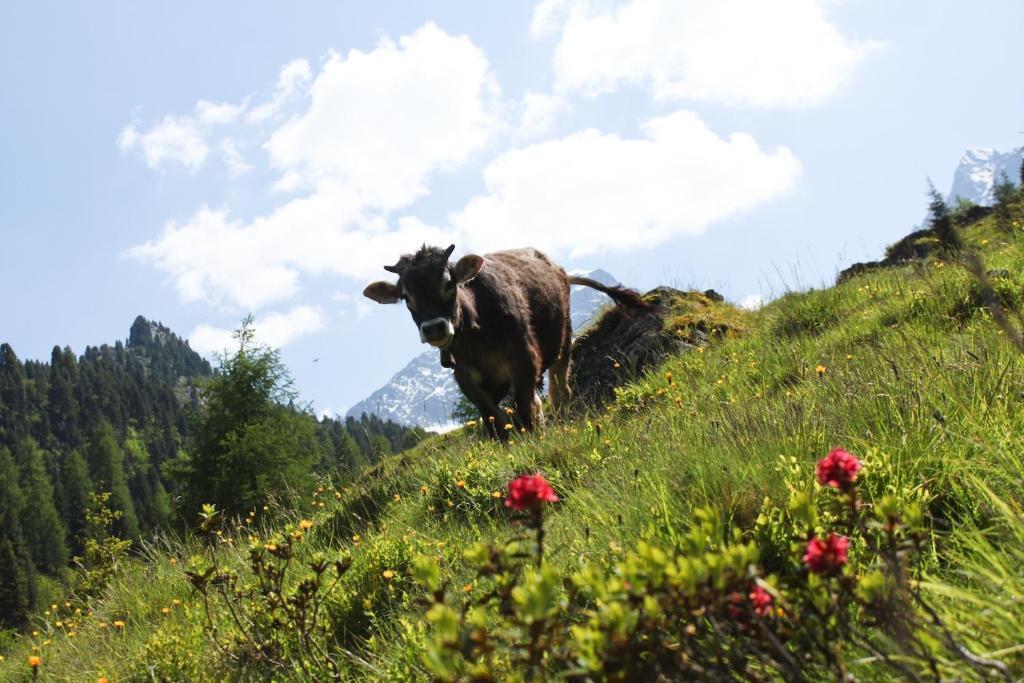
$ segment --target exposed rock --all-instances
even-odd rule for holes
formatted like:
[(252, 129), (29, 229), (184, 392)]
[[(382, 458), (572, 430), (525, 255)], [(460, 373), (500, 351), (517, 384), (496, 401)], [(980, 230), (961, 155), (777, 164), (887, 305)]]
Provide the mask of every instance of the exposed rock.
[(931, 229), (923, 229), (912, 232), (886, 248), (886, 257), (878, 261), (855, 263), (840, 272), (837, 278), (837, 285), (842, 283), (857, 275), (882, 268), (901, 265), (908, 262), (925, 258), (942, 248), (941, 242)]
[(619, 307), (609, 309), (577, 338), (573, 347), (570, 381), (574, 395), (574, 403), (579, 410), (597, 407), (613, 399), (615, 388), (637, 378), (650, 369), (658, 366), (670, 356), (706, 344), (714, 337), (740, 332), (743, 312), (715, 297), (716, 292), (685, 292), (668, 287), (659, 287), (645, 294), (645, 299), (656, 306), (650, 311), (637, 311)]

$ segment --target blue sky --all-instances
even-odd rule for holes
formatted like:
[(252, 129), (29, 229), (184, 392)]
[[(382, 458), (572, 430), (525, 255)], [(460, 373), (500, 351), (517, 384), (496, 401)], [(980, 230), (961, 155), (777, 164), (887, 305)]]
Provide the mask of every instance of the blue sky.
[(224, 344), (226, 332), (251, 311), (263, 340), (280, 346), (302, 394), (319, 410), (343, 410), (378, 386), (422, 348), (403, 308), (377, 306), (359, 296), (366, 282), (388, 275), (379, 267), (425, 240), (457, 244), (457, 254), (529, 245), (546, 249), (568, 268), (604, 267), (628, 284), (715, 287), (735, 301), (830, 282), (839, 267), (874, 256), (923, 218), (926, 175), (945, 191), (964, 148), (1021, 146), (1024, 3), (1014, 2), (782, 1), (546, 0), (539, 3), (434, 2), (4, 3), (0, 13), (0, 333), (22, 358), (46, 358), (53, 344), (82, 348), (124, 337), (135, 314), (162, 321), (206, 352)]

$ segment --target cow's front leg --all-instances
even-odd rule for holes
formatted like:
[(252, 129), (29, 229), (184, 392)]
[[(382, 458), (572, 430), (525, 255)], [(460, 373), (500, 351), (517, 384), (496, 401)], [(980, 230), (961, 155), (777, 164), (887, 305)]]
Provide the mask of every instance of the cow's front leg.
[(475, 406), (480, 413), (482, 421), (492, 437), (503, 439), (507, 438), (507, 434), (501, 427), (504, 423), (498, 405), (483, 388), (477, 378), (473, 377), (474, 371), (461, 364), (456, 364), (454, 374), (457, 384), (462, 392)]

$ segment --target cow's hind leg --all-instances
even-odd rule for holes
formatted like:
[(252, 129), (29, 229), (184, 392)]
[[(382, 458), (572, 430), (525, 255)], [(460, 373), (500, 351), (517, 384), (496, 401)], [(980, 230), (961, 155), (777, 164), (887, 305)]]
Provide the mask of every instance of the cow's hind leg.
[(553, 413), (557, 416), (563, 416), (568, 413), (569, 405), (571, 398), (571, 391), (569, 383), (569, 376), (571, 357), (571, 321), (567, 318), (562, 344), (558, 357), (548, 370), (549, 392)]

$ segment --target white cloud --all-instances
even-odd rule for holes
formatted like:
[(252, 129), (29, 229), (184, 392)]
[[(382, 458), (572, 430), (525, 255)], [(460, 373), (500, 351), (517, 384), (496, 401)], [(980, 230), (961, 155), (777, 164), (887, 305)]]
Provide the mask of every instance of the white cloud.
[(276, 348), (283, 347), (302, 337), (320, 330), (324, 327), (325, 321), (322, 311), (317, 307), (302, 305), (293, 308), (286, 313), (273, 312), (260, 317), (255, 321), (254, 326), (257, 338), (263, 343)]
[(556, 87), (562, 91), (577, 91), (589, 96), (616, 90), (623, 85), (642, 85), (657, 99), (687, 99), (767, 107), (802, 107), (820, 103), (841, 89), (850, 78), (854, 69), (879, 43), (847, 39), (825, 16), (826, 0), (715, 0), (632, 0), (611, 8), (602, 2), (599, 9), (592, 0), (545, 0), (536, 6), (530, 32), (542, 36), (561, 21), (562, 29), (554, 60)]
[(476, 197), (450, 219), (472, 248), (480, 250), (507, 245), (511, 234), (517, 243), (528, 244), (559, 254), (578, 256), (609, 250), (624, 251), (656, 245), (676, 235), (701, 233), (712, 223), (751, 208), (792, 188), (802, 167), (787, 147), (765, 152), (751, 136), (740, 132), (721, 139), (693, 113), (681, 111), (642, 123), (643, 139), (627, 139), (589, 129), (558, 140), (543, 142), (502, 154), (485, 169), (486, 194)]
[[(272, 190), (293, 193), (304, 189), (309, 193), (286, 201), (271, 212), (245, 222), (225, 209), (202, 208), (184, 223), (169, 222), (159, 237), (126, 251), (127, 255), (147, 261), (171, 276), (182, 299), (229, 303), (250, 310), (292, 298), (299, 290), (301, 275), (331, 273), (360, 278), (381, 276), (381, 267), (420, 243), (450, 240), (452, 231), (425, 224), (410, 215), (392, 219), (389, 214), (426, 194), (429, 174), (464, 163), (471, 154), (483, 147), (500, 124), (496, 112), (497, 89), (484, 54), (466, 37), (452, 37), (431, 23), (396, 41), (384, 39), (371, 52), (350, 51), (346, 57), (332, 56), (312, 83), (308, 110), (283, 124), (265, 144), (280, 175)], [(303, 63), (295, 62), (284, 69), (278, 83), (302, 83)], [(221, 148), (230, 166), (237, 148)]]
[(564, 21), (569, 12), (570, 6), (569, 0), (542, 0), (535, 6), (529, 30), (531, 37), (536, 38), (546, 37), (555, 32)]
[[(300, 338), (321, 330), (325, 324), (324, 316), (320, 308), (311, 306), (302, 305), (294, 307), (285, 313), (272, 312), (254, 319), (253, 326), (257, 342), (275, 348), (281, 348)], [(233, 339), (231, 330), (199, 323), (188, 337), (191, 348), (201, 354), (206, 355), (232, 350), (237, 347), (237, 341)]]
[(118, 139), (118, 144), (123, 153), (139, 147), (149, 168), (157, 169), (169, 162), (178, 163), (195, 172), (204, 162), (209, 152), (209, 148), (194, 120), (189, 117), (176, 117), (169, 114), (160, 122), (144, 133), (138, 132), (136, 123), (130, 124), (123, 129)]
[(225, 353), (236, 347), (237, 343), (232, 336), (232, 330), (203, 324), (198, 324), (187, 337), (190, 348), (200, 354), (206, 356), (211, 356), (217, 353)]
[(397, 42), (385, 37), (371, 52), (351, 51), (343, 58), (335, 54), (326, 62), (310, 89), (310, 109), (278, 129), (266, 144), (273, 164), (290, 180), (284, 185), (293, 189), (295, 173), (311, 186), (324, 177), (339, 179), (366, 205), (389, 211), (407, 205), (427, 193), (425, 180), (432, 172), (457, 166), (486, 144), (499, 125), (496, 110), (497, 86), (483, 52), (466, 36), (453, 37), (430, 22)]
[(521, 139), (528, 139), (540, 137), (547, 134), (552, 130), (556, 117), (568, 110), (568, 106), (564, 98), (558, 95), (529, 92), (525, 95), (523, 102), (523, 112), (518, 134)]
[(299, 290), (300, 274), (333, 273), (361, 278), (379, 276), (383, 265), (394, 262), (397, 255), (424, 241), (434, 243), (450, 238), (450, 234), (410, 217), (400, 218), (394, 227), (364, 212), (358, 197), (338, 181), (324, 179), (311, 195), (289, 201), (269, 214), (246, 222), (231, 217), (227, 211), (204, 207), (182, 225), (170, 221), (158, 238), (127, 250), (126, 255), (146, 261), (171, 275), (184, 301), (225, 301), (249, 310), (292, 298)]
[(756, 310), (760, 308), (765, 304), (765, 300), (763, 296), (759, 294), (750, 294), (741, 301), (739, 305), (742, 308), (750, 310)]
[[(139, 148), (149, 168), (159, 169), (173, 162), (180, 164), (193, 172), (199, 169), (207, 159), (210, 149), (206, 139), (212, 128), (234, 122), (248, 105), (244, 102), (236, 105), (228, 103), (215, 103), (201, 99), (195, 106), (195, 116), (182, 116), (168, 115), (143, 133), (138, 130), (138, 122), (131, 123), (122, 130), (118, 139), (119, 148), (124, 152)], [(232, 171), (239, 170), (237, 151), (233, 155), (222, 143), (221, 148)], [(234, 145), (229, 139), (226, 144)]]
[(251, 123), (257, 123), (265, 121), (278, 115), (284, 106), (299, 94), (305, 91), (312, 77), (312, 72), (308, 61), (304, 59), (296, 59), (286, 64), (280, 71), (276, 85), (270, 100), (252, 109), (247, 116), (247, 121)]
[(236, 105), (229, 103), (215, 103), (204, 100), (200, 100), (195, 107), (196, 116), (199, 122), (206, 125), (222, 125), (234, 122), (246, 108), (247, 103), (243, 102)]
[(244, 160), (235, 142), (232, 138), (224, 138), (220, 144), (220, 149), (226, 164), (232, 177), (237, 177), (251, 170), (255, 167)]

